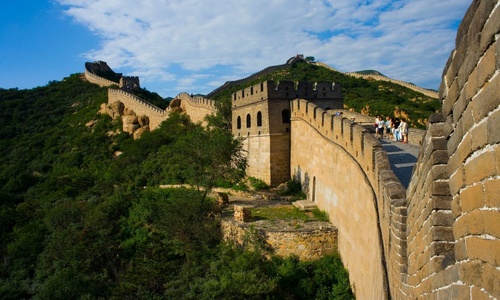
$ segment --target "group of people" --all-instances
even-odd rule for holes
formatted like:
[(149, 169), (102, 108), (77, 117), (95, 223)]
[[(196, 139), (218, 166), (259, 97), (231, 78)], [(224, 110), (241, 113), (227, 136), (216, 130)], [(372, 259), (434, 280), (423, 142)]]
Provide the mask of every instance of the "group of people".
[(388, 138), (404, 143), (408, 143), (408, 126), (405, 118), (400, 118), (386, 117), (385, 121), (384, 119), (381, 115), (376, 116), (374, 125), (375, 129), (375, 134), (377, 138), (382, 139), (386, 136)]

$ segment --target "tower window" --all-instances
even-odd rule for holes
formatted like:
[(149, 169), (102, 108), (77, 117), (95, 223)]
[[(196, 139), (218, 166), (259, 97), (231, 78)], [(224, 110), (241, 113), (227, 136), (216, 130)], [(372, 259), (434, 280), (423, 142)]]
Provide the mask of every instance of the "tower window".
[(282, 111), (282, 122), (285, 123), (290, 123), (290, 110), (286, 109)]
[(239, 115), (237, 118), (237, 129), (241, 129), (241, 118)]
[(251, 127), (251, 118), (250, 114), (247, 114), (246, 121), (246, 127), (249, 128)]
[(262, 126), (262, 113), (259, 111), (257, 114), (257, 126), (260, 126), (258, 127)]

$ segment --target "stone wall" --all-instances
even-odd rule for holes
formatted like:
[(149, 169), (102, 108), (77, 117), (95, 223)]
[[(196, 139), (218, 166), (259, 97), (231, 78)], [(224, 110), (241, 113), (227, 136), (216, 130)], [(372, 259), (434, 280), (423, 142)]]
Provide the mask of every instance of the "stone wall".
[(404, 269), (405, 261), (402, 251), (406, 246), (405, 232), (406, 212), (406, 197), (405, 190), (392, 171), (386, 154), (372, 134), (362, 126), (347, 119), (334, 116), (334, 111), (326, 111), (305, 100), (293, 100), (291, 104), (292, 110), (291, 143), (291, 176), (301, 181), (308, 193), (308, 198), (316, 203), (319, 208), (327, 212), (333, 225), (338, 229), (338, 247), (344, 263), (349, 270), (350, 279), (357, 297), (361, 299), (383, 299), (389, 296), (389, 283), (388, 271), (398, 272)]
[(108, 105), (119, 101), (124, 104), (127, 109), (134, 111), (136, 115), (145, 115), (149, 117), (149, 124), (150, 130), (153, 130), (159, 126), (162, 122), (168, 118), (168, 111), (159, 108), (153, 105), (130, 93), (123, 91), (119, 89), (108, 89)]
[(331, 254), (337, 249), (337, 231), (332, 227), (310, 230), (302, 230), (284, 231), (265, 229), (253, 229), (247, 224), (227, 219), (221, 222), (223, 239), (227, 241), (232, 241), (239, 245), (243, 245), (250, 248), (254, 245), (247, 245), (250, 243), (263, 243), (266, 248), (270, 248), (273, 254), (283, 257), (296, 256), (301, 260), (315, 260), (320, 258), (324, 255)]
[(117, 85), (118, 87), (118, 83), (112, 81), (94, 74), (94, 73), (91, 68), (92, 63), (87, 62), (85, 65), (85, 78), (90, 82), (98, 85), (101, 87), (108, 87), (113, 85)]
[(216, 113), (215, 101), (213, 100), (202, 97), (193, 97), (186, 93), (180, 93), (176, 98), (181, 100), (181, 107), (183, 112), (185, 112), (193, 123), (199, 123), (205, 124), (205, 120), (204, 120), (207, 115), (214, 114)]
[(453, 298), (458, 295), (464, 299), (475, 299), (500, 298), (500, 127), (500, 78), (499, 74), (500, 60), (500, 7), (498, 1), (473, 1), (459, 28), (455, 47), (443, 73), (440, 95), (443, 104), (442, 114), (434, 116), (426, 134), (425, 144), (409, 189), (409, 207), (416, 212), (409, 213), (408, 224), (408, 265), (408, 287), (404, 287), (410, 297), (423, 295), (429, 298)]

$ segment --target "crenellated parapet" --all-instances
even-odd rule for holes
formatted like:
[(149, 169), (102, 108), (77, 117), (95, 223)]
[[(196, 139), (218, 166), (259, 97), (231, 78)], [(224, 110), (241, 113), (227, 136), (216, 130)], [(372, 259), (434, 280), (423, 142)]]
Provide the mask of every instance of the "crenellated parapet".
[(115, 103), (120, 102), (129, 110), (133, 111), (135, 116), (144, 115), (149, 116), (149, 129), (152, 130), (156, 129), (162, 122), (168, 118), (169, 112), (170, 111), (161, 109), (150, 103), (132, 94), (127, 92), (120, 89), (108, 89), (108, 105)]
[(183, 92), (176, 96), (176, 99), (180, 99), (180, 106), (183, 112), (187, 114), (192, 122), (197, 123), (199, 122), (204, 123), (207, 115), (215, 114), (217, 110), (216, 105), (215, 106), (216, 101), (199, 96), (194, 96), (194, 97), (187, 93)]
[(284, 81), (275, 82), (271, 80), (268, 80), (233, 93), (231, 97), (233, 105), (233, 107), (239, 107), (261, 101), (286, 100), (290, 100), (298, 98), (319, 102), (323, 100), (328, 101), (330, 109), (337, 108), (342, 108), (343, 104), (340, 84), (329, 82), (320, 82), (316, 83), (300, 81), (302, 82)]
[(86, 62), (85, 65), (85, 78), (90, 82), (98, 85), (101, 87), (108, 87), (114, 85), (118, 85), (118, 83), (99, 76), (95, 74), (92, 68), (92, 67), (94, 63)]
[[(299, 99), (291, 101), (292, 114), (291, 143), (291, 175), (301, 180), (311, 199), (323, 210), (328, 212), (333, 223), (339, 230), (339, 250), (350, 272), (351, 281), (356, 287), (358, 297), (374, 299), (387, 298), (391, 281), (390, 274), (404, 270), (406, 263), (406, 196), (405, 189), (391, 169), (387, 155), (376, 138), (368, 130), (346, 118), (339, 117), (306, 100)], [(360, 216), (357, 222), (353, 216)]]

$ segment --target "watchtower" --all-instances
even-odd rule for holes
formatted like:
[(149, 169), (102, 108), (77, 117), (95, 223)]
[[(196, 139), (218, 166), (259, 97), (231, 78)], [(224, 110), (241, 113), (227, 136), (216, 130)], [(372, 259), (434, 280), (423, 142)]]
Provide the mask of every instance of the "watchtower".
[(138, 76), (122, 76), (120, 79), (119, 86), (120, 88), (128, 91), (129, 90), (133, 90), (140, 87), (139, 78)]
[(271, 185), (275, 185), (290, 180), (290, 101), (298, 98), (308, 100), (325, 109), (339, 109), (343, 108), (340, 84), (322, 82), (318, 83), (283, 81), (276, 83), (274, 81), (268, 80), (236, 92), (232, 94), (232, 130), (234, 136), (244, 138), (243, 144), (246, 152), (248, 164), (247, 175), (253, 177), (258, 178)]

